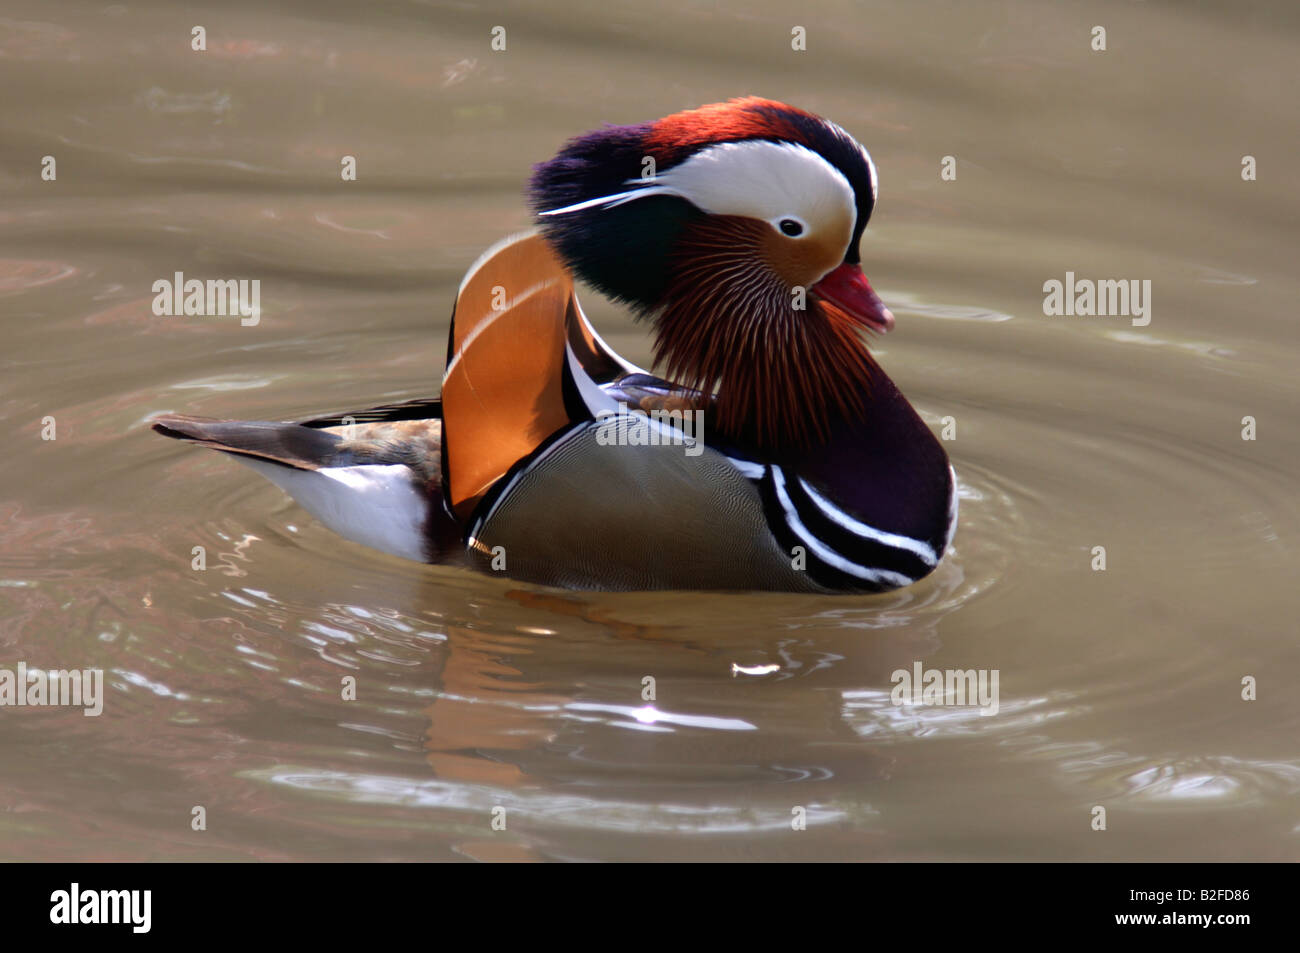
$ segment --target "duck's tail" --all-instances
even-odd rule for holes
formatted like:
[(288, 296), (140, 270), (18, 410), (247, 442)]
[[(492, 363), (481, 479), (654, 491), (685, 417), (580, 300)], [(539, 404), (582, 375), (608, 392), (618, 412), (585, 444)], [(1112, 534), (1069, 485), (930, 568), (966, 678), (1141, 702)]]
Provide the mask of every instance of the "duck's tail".
[[(441, 419), (395, 419), (322, 427), (331, 420), (297, 423), (222, 420), (176, 414), (161, 414), (152, 420), (152, 428), (158, 433), (229, 454), (275, 483), (327, 527), (347, 538), (397, 556), (425, 562), (443, 562), (459, 548), (459, 529), (445, 508), (441, 484)], [(365, 412), (355, 415), (364, 421)]]

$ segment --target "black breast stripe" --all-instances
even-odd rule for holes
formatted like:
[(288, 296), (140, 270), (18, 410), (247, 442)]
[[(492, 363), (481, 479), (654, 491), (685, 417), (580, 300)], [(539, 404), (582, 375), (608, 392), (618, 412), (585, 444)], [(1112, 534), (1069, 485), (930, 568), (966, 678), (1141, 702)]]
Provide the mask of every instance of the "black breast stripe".
[(786, 490), (802, 525), (831, 549), (861, 566), (890, 571), (916, 580), (931, 572), (935, 565), (913, 550), (868, 537), (832, 519), (810, 496), (801, 480), (786, 473)]
[[(854, 536), (852, 546), (844, 545), (844, 553), (828, 539), (832, 534), (825, 529), (826, 519), (798, 485), (798, 480), (779, 467), (766, 466), (758, 484), (768, 524), (781, 547), (794, 558), (795, 546), (802, 549), (806, 562), (805, 570), (816, 583), (831, 590), (866, 592), (888, 591), (906, 585), (927, 574), (931, 568), (914, 557), (911, 561), (901, 560), (893, 548), (876, 545), (880, 553), (880, 565), (870, 560), (873, 551), (861, 540)], [(842, 544), (850, 541), (834, 536)]]

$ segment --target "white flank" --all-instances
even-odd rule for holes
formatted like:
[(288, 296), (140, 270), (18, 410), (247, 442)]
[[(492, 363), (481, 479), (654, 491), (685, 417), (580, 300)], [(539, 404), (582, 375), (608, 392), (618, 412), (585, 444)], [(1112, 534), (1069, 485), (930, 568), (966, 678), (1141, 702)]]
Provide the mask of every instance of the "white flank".
[(428, 503), (417, 487), (411, 470), (403, 465), (366, 465), (299, 470), (236, 454), (237, 460), (255, 470), (283, 490), (324, 525), (341, 536), (395, 556), (422, 562), (427, 561), (424, 526), (428, 516)]

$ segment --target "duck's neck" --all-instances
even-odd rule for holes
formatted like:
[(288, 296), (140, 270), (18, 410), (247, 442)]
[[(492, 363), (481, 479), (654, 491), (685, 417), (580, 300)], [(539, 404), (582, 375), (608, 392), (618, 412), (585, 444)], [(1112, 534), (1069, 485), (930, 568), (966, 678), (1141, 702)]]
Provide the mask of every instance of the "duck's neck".
[(801, 452), (791, 466), (801, 476), (861, 522), (883, 529), (942, 545), (948, 527), (952, 488), (947, 454), (939, 440), (889, 378), (879, 371), (873, 383), (870, 405), (863, 416), (856, 421), (835, 420), (828, 439)]
[(742, 246), (745, 235), (737, 232), (728, 245), (715, 235), (712, 253), (703, 248), (685, 248), (674, 281), (653, 316), (656, 329), (655, 361), (669, 380), (704, 394), (717, 393), (712, 405), (714, 428), (731, 440), (770, 454), (824, 443), (836, 421), (858, 422), (870, 414), (878, 379), (886, 379), (866, 349), (854, 320), (801, 289), (791, 289)]

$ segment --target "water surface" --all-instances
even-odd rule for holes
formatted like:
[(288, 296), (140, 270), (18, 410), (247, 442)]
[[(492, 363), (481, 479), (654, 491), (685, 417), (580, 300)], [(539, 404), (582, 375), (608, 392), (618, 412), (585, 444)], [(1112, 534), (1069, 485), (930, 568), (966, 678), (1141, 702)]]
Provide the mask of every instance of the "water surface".
[[(1295, 577), (1300, 568), (1297, 407), (1297, 14), (1288, 3), (827, 3), (810, 12), (773, 2), (503, 4), (490, 14), (461, 3), (99, 4), (6, 0), (0, 14), (0, 433), (0, 665), (104, 669), (107, 699), (98, 719), (68, 709), (0, 709), (0, 855), (7, 859), (438, 860), (1058, 860), (1297, 859), (1300, 834)], [(530, 168), (572, 133), (754, 92), (829, 115), (867, 144), (880, 171), (881, 199), (863, 248), (867, 273), (900, 319), (877, 358), (937, 431), (951, 417), (962, 521), (951, 552), (935, 575), (906, 591), (875, 597), (563, 593), (395, 560), (339, 540), (245, 468), (149, 433), (154, 412), (287, 419), (433, 394), (442, 369), (448, 315), (460, 275), (485, 246), (529, 224), (520, 192)], [(262, 280), (261, 322), (153, 316), (151, 283), (175, 274)], [(1042, 283), (1066, 275), (1152, 281), (1152, 320), (1044, 316)], [(923, 666), (1000, 671), (1000, 711), (890, 704), (891, 672)], [(614, 306), (587, 298), (596, 326), (630, 360), (649, 363), (649, 339)], [(340, 180), (341, 156), (357, 156), (358, 181)], [(207, 27), (207, 52), (189, 49), (194, 24)], [(1107, 51), (1090, 49), (1092, 26), (1107, 27)], [(790, 50), (793, 26), (807, 28), (807, 51)], [(190, 829), (193, 806), (207, 808), (207, 831)], [(494, 25), (506, 26), (507, 50), (489, 48)], [(57, 180), (40, 180), (44, 155), (57, 158)], [(1258, 180), (1242, 181), (1244, 155), (1256, 157)], [(340, 699), (343, 677), (356, 677), (357, 700)], [(1241, 700), (1245, 676), (1258, 680), (1257, 701)], [(206, 548), (207, 571), (190, 568), (194, 546)], [(956, 158), (956, 180), (940, 179), (943, 156)]]

